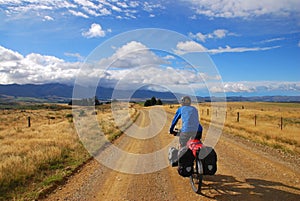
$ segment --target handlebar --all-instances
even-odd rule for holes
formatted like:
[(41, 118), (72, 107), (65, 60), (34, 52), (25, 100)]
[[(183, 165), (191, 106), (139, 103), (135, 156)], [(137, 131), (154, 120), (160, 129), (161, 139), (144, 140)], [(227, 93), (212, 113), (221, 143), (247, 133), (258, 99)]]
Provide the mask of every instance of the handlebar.
[(180, 133), (180, 129), (175, 128), (173, 132), (169, 134), (176, 136)]

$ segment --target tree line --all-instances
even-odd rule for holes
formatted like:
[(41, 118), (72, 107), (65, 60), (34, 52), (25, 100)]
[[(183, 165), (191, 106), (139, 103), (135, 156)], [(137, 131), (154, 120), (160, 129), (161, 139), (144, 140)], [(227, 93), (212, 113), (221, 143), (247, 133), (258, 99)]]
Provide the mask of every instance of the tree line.
[(151, 99), (147, 99), (144, 104), (145, 107), (157, 105), (163, 105), (162, 101), (160, 100), (162, 99), (157, 99), (153, 96)]

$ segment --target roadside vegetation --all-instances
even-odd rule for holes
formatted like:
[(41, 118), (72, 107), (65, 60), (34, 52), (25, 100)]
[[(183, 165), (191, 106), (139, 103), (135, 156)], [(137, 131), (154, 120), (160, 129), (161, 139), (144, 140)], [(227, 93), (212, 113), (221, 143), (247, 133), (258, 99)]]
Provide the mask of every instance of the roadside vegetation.
[[(79, 167), (92, 157), (90, 155), (83, 145), (78, 136), (74, 125), (72, 109), (65, 105), (47, 105), (41, 104), (37, 105), (24, 105), (23, 108), (19, 105), (0, 110), (0, 200), (34, 200), (41, 196), (50, 189), (63, 182), (66, 177), (70, 175)], [(122, 133), (114, 122), (109, 103), (96, 107), (96, 111), (93, 115), (97, 117), (99, 126), (103, 131), (108, 140), (112, 141), (119, 137)], [(132, 106), (129, 112), (131, 116), (129, 118), (135, 120), (138, 114), (137, 110)], [(84, 111), (78, 113), (84, 117), (88, 116)]]

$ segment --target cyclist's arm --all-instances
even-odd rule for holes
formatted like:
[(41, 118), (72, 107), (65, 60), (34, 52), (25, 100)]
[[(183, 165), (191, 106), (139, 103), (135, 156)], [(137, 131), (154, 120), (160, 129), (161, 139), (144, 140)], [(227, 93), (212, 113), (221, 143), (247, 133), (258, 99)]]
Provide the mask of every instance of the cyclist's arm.
[(174, 133), (174, 129), (178, 121), (181, 117), (181, 108), (177, 108), (179, 109), (177, 110), (172, 122), (169, 132), (172, 134)]

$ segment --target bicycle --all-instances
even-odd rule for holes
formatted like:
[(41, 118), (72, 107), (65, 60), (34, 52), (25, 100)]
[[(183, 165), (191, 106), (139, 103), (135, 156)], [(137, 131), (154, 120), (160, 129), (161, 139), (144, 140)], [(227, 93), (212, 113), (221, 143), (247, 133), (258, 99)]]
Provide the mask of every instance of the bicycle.
[[(188, 178), (190, 178), (190, 183), (194, 192), (198, 194), (201, 194), (201, 190), (203, 177), (203, 164), (199, 157), (200, 153), (200, 149), (198, 149), (197, 151), (196, 149), (196, 154), (193, 166), (193, 170), (192, 175)], [(203, 145), (201, 141), (198, 141), (202, 144), (200, 145)]]
[[(189, 176), (191, 186), (193, 191), (198, 194), (201, 194), (201, 190), (203, 178), (203, 175), (214, 175), (217, 169), (217, 157), (216, 153), (212, 147), (205, 146), (201, 141), (202, 140), (190, 139), (187, 143), (186, 147), (192, 151), (194, 157), (193, 159), (193, 163), (191, 172)], [(173, 147), (174, 154), (171, 153), (172, 148), (169, 149), (169, 158), (170, 162), (172, 166), (178, 166), (178, 149), (176, 154), (176, 148)], [(179, 131), (177, 131), (174, 135), (174, 136), (178, 136)], [(177, 164), (175, 163), (171, 163), (176, 160), (177, 157)], [(173, 161), (171, 160), (170, 159), (173, 159)], [(203, 150), (202, 152), (200, 151)]]

